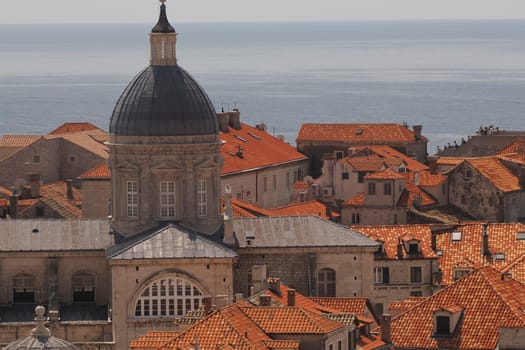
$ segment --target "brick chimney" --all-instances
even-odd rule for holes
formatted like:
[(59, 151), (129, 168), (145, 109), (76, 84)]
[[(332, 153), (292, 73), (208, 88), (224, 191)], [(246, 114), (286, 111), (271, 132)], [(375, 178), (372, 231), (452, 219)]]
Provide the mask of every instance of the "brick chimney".
[(212, 301), (211, 297), (203, 297), (202, 301), (203, 303), (204, 311), (205, 315), (211, 314), (210, 313), (212, 309)]
[(67, 191), (67, 199), (72, 200), (74, 198), (73, 195), (73, 181), (72, 179), (68, 179), (67, 181), (66, 179)]
[(416, 141), (420, 141), (421, 139), (422, 133), (421, 135), (422, 129), (422, 125), (414, 125), (413, 128), (414, 133), (414, 137)]
[(433, 174), (437, 174), (437, 163), (440, 157), (438, 156), (427, 156), (427, 160), (430, 173)]
[(239, 109), (235, 108), (232, 110), (234, 111), (228, 112), (229, 124), (231, 127), (237, 130), (239, 130), (241, 129), (240, 120), (240, 113)]
[(259, 306), (271, 306), (271, 296), (267, 294), (263, 294), (259, 296)]
[(489, 236), (488, 235), (488, 223), (487, 225), (486, 223), (482, 225), (482, 256), (490, 256), (491, 254), (488, 241)]
[(268, 287), (270, 290), (278, 295), (280, 295), (280, 278), (276, 277), (270, 277), (267, 279), (267, 283)]
[(384, 314), (382, 315), (381, 326), (381, 338), (385, 343), (390, 344), (392, 343), (391, 330), (391, 315), (389, 314)]
[(37, 173), (30, 173), (26, 175), (26, 179), (30, 187), (30, 194), (29, 194), (31, 198), (36, 198), (40, 197), (40, 183), (41, 175)]
[(220, 112), (222, 113), (217, 113), (217, 117), (219, 125), (220, 131), (223, 132), (229, 132), (228, 123), (229, 125), (229, 113), (225, 112)]
[(9, 209), (10, 218), (15, 219), (17, 218), (18, 194), (14, 193), (10, 196), (9, 202), (10, 200)]
[(287, 305), (290, 306), (295, 306), (296, 300), (296, 293), (295, 289), (289, 289), (287, 292)]

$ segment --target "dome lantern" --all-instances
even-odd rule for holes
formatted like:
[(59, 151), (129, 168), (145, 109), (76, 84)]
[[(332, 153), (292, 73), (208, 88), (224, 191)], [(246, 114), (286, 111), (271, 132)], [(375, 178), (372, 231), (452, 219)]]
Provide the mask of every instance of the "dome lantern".
[(177, 61), (176, 56), (176, 44), (177, 34), (169, 22), (167, 16), (166, 11), (165, 0), (160, 0), (161, 2), (159, 18), (158, 22), (152, 29), (150, 35), (150, 43), (151, 53), (150, 64), (154, 66), (163, 65), (176, 65)]

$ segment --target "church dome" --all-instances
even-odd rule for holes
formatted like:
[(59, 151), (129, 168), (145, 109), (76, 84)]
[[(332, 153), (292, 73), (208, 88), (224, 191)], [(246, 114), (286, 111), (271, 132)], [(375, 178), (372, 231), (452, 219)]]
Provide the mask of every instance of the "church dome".
[(215, 110), (206, 93), (188, 73), (178, 65), (153, 65), (146, 68), (131, 81), (117, 102), (111, 118), (109, 132), (114, 135), (129, 136), (184, 136), (218, 134), (218, 123)]
[(218, 134), (219, 130), (215, 108), (205, 92), (191, 76), (177, 64), (176, 53), (176, 40), (177, 34), (167, 19), (165, 6), (162, 2), (158, 23), (152, 29), (150, 34), (151, 56), (151, 64), (134, 78), (128, 85), (117, 102), (112, 115), (109, 130), (110, 134), (118, 136), (188, 136)]

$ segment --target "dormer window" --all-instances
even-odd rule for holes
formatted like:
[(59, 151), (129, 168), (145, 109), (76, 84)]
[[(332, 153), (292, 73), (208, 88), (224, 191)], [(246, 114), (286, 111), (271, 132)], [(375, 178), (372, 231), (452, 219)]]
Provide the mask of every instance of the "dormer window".
[(411, 254), (418, 254), (419, 252), (419, 244), (417, 243), (410, 243), (408, 253)]
[(446, 307), (442, 307), (434, 311), (433, 316), (433, 337), (449, 337), (453, 336), (455, 332), (460, 320), (464, 310), (461, 306), (455, 305), (451, 305)]

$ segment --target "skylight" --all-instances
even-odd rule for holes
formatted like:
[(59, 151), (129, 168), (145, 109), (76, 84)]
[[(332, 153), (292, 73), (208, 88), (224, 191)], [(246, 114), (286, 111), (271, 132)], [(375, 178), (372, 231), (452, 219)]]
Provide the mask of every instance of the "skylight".
[(462, 232), (460, 231), (453, 231), (451, 237), (452, 241), (461, 241), (462, 239)]

